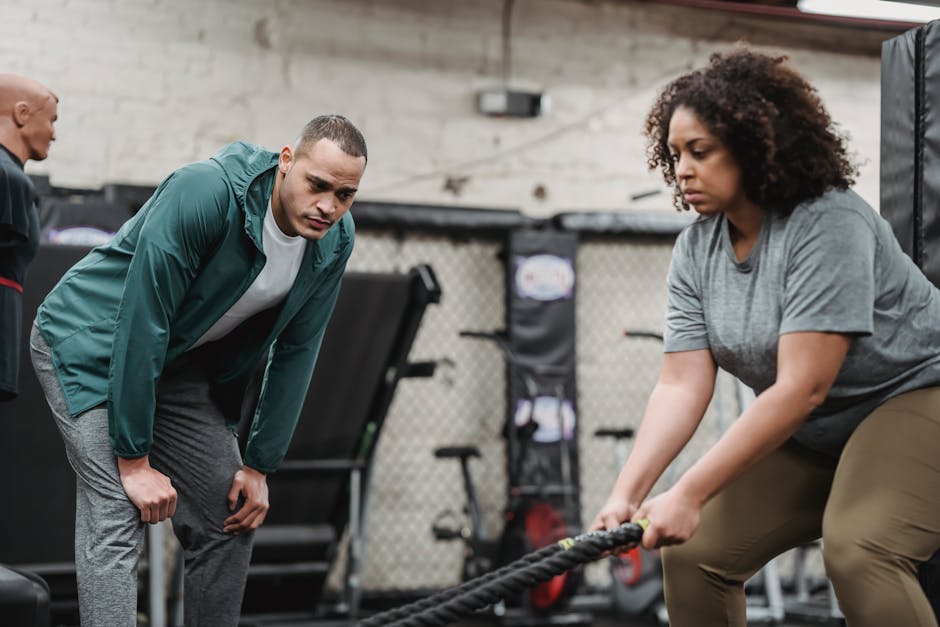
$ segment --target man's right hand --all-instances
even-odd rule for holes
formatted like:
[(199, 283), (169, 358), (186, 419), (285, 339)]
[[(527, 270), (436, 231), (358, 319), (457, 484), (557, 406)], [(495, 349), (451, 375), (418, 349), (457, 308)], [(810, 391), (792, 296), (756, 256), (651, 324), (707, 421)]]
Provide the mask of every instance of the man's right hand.
[(140, 458), (130, 459), (117, 457), (118, 467), (123, 487), (129, 499), (141, 511), (141, 522), (146, 523), (156, 523), (171, 517), (176, 512), (177, 494), (168, 477), (150, 466), (148, 455)]

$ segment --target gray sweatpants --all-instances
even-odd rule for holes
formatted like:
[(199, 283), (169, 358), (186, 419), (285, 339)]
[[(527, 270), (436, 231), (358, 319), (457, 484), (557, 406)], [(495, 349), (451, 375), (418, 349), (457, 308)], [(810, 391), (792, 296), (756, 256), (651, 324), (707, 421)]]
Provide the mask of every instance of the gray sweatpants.
[[(183, 548), (185, 560), (185, 626), (237, 626), (251, 552), (253, 533), (234, 535), (222, 532), (223, 520), (230, 515), (227, 499), (234, 475), (242, 464), (236, 439), (210, 395), (210, 387), (202, 369), (194, 363), (180, 363), (164, 372), (158, 387), (150, 465), (169, 477), (178, 494), (177, 510), (172, 520), (174, 530)], [(32, 363), (63, 438), (68, 458), (77, 476), (75, 552), (81, 620), (84, 627), (116, 627), (136, 625), (137, 602), (137, 568), (145, 535), (139, 511), (127, 498), (119, 476), (116, 459), (108, 437), (108, 417), (105, 405), (70, 417), (54, 368), (49, 348), (34, 323), (30, 338)]]

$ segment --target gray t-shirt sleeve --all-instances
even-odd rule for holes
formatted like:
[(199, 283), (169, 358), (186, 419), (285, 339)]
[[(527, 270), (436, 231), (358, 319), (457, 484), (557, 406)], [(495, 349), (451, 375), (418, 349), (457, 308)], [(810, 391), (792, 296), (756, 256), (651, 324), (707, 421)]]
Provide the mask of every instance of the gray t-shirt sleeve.
[(845, 210), (829, 205), (815, 211), (802, 213), (790, 233), (791, 237), (784, 280), (780, 334), (799, 332), (833, 332), (868, 335), (873, 332), (873, 314), (875, 294), (875, 261), (878, 243), (871, 224), (857, 212)]
[(694, 266), (691, 256), (688, 228), (678, 238), (674, 247), (669, 267), (667, 281), (667, 307), (664, 340), (664, 352), (679, 352), (704, 349), (709, 349), (703, 304), (700, 295), (700, 289), (697, 285), (693, 274)]

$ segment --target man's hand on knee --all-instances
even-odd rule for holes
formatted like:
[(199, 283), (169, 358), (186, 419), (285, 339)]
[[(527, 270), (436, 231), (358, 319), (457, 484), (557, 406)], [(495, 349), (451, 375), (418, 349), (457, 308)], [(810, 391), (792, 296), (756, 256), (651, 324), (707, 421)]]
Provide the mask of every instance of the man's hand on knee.
[(177, 493), (168, 477), (150, 466), (148, 455), (140, 458), (130, 459), (118, 457), (118, 467), (123, 487), (129, 499), (141, 511), (141, 521), (145, 523), (157, 523), (174, 515), (177, 503)]
[(240, 497), (245, 498), (242, 507), (224, 521), (223, 532), (237, 534), (259, 528), (263, 522), (269, 509), (268, 492), (265, 474), (247, 466), (243, 466), (235, 475), (228, 497), (230, 511), (234, 511), (237, 506)]

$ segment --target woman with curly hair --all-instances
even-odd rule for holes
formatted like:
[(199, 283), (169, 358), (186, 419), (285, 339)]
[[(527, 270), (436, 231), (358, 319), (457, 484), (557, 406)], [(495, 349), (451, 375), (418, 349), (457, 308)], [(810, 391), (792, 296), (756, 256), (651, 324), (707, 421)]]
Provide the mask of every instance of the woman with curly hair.
[[(647, 519), (644, 547), (667, 546), (662, 552), (668, 613), (672, 627), (746, 624), (743, 584), (774, 556), (822, 536), (825, 566), (849, 626), (938, 625), (915, 572), (940, 546), (940, 293), (901, 250), (888, 224), (850, 188), (854, 173), (843, 141), (813, 87), (780, 58), (739, 49), (712, 57), (708, 66), (680, 77), (663, 90), (647, 118), (649, 165), (674, 186), (676, 206), (700, 214), (677, 238), (669, 271), (664, 361), (631, 454), (592, 528), (613, 528), (625, 521)], [(753, 388), (757, 398), (711, 448), (665, 492), (647, 499), (655, 482), (690, 439), (710, 403), (719, 366)]]

